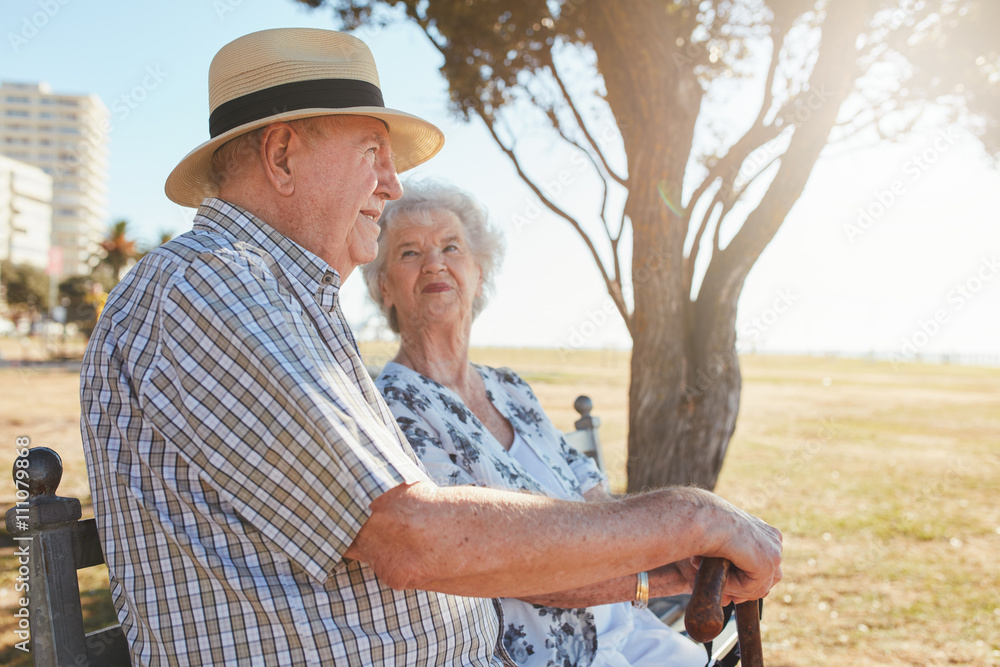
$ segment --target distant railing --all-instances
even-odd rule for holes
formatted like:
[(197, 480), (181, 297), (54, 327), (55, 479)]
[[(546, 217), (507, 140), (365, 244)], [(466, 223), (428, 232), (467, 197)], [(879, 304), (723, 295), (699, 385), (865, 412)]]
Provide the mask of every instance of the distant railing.
[(989, 367), (1000, 367), (1000, 354), (992, 353), (960, 353), (956, 352), (942, 353), (918, 352), (911, 355), (898, 352), (869, 351), (864, 352), (824, 351), (795, 351), (744, 349), (737, 349), (739, 356), (752, 356), (775, 357), (775, 356), (829, 358), (893, 362), (898, 365), (909, 364), (932, 364)]

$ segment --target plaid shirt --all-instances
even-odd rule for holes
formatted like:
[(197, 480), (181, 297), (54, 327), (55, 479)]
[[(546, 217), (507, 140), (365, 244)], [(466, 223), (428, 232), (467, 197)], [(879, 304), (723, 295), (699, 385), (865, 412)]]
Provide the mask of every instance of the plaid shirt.
[(251, 215), (218, 199), (205, 199), (191, 231), (148, 254), (112, 292), (89, 345), (82, 368), (82, 431), (94, 504), (117, 612), (137, 664), (371, 665), (508, 664), (499, 640), (501, 614), (495, 601), (411, 590), (395, 591), (382, 584), (368, 566), (341, 558), (370, 514), (370, 502), (398, 484), (428, 480), (368, 376), (338, 304), (339, 276), (324, 262)]

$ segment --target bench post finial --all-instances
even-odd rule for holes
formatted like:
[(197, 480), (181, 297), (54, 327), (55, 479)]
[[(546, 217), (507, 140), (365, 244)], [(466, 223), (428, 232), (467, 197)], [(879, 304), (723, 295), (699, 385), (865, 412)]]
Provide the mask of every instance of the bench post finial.
[(598, 435), (598, 429), (601, 423), (599, 418), (591, 415), (593, 408), (593, 401), (587, 395), (579, 395), (574, 402), (574, 408), (581, 416), (574, 424), (577, 434), (583, 439), (577, 441), (576, 448), (594, 458), (601, 471), (605, 470), (604, 462)]
[(585, 395), (580, 395), (574, 402), (574, 408), (582, 417), (573, 424), (579, 430), (593, 430), (600, 426), (600, 422), (599, 418), (590, 416), (593, 408), (593, 403), (591, 398)]
[(18, 492), (18, 503), (6, 513), (6, 525), (15, 542), (19, 563), (25, 568), (29, 587), (26, 609), (35, 664), (69, 665), (82, 664), (79, 660), (87, 658), (74, 548), (74, 531), (82, 513), (79, 499), (57, 497), (55, 493), (62, 476), (62, 463), (58, 454), (49, 448), (35, 447), (14, 461), (13, 476)]

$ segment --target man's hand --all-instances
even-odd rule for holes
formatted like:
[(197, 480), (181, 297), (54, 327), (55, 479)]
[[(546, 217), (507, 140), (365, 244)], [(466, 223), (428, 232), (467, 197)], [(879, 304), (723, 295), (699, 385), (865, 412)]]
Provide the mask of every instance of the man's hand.
[(782, 536), (780, 531), (755, 517), (714, 495), (715, 505), (713, 509), (718, 513), (718, 519), (713, 522), (718, 546), (704, 556), (726, 557), (732, 564), (724, 591), (724, 604), (731, 600), (737, 603), (764, 598), (782, 578), (781, 562), (782, 552)]

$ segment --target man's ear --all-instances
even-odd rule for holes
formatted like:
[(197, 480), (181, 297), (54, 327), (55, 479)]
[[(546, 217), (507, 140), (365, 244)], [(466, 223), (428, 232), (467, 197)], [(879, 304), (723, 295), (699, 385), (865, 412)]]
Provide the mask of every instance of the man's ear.
[(265, 128), (260, 144), (260, 156), (266, 179), (277, 192), (288, 197), (294, 192), (295, 184), (293, 175), (289, 166), (289, 153), (301, 149), (303, 144), (301, 138), (288, 123), (275, 123)]

